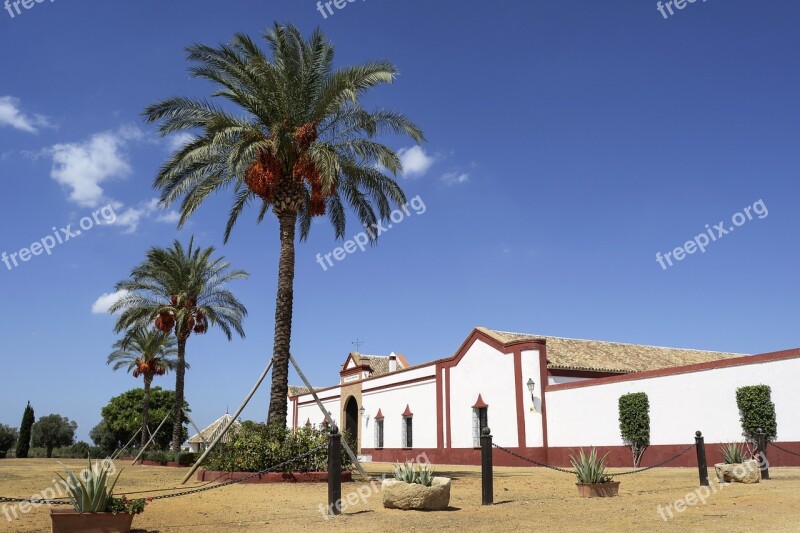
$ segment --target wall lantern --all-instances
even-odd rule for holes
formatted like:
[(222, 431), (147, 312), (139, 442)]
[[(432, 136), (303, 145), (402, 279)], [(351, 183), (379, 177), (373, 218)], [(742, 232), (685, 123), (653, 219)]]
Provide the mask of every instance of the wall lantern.
[(531, 411), (534, 412), (536, 411), (535, 406), (534, 390), (535, 386), (535, 382), (531, 379), (529, 378), (527, 382), (527, 387), (531, 395), (532, 404)]

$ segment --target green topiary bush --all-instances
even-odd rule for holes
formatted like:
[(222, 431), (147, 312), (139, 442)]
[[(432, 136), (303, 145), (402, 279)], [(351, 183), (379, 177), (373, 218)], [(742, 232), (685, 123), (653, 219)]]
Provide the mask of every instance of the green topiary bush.
[(643, 454), (650, 443), (650, 431), (649, 400), (646, 392), (625, 394), (619, 398), (619, 419), (621, 436), (624, 442), (632, 451), (634, 468), (638, 468)]
[(771, 388), (767, 385), (757, 385), (737, 388), (736, 399), (740, 415), (741, 424), (745, 438), (753, 442), (757, 439), (759, 427), (765, 432), (768, 442), (774, 441), (777, 437), (777, 426), (775, 405), (771, 400)]
[[(324, 428), (303, 426), (295, 431), (282, 427), (273, 427), (248, 421), (242, 424), (232, 435), (229, 443), (218, 446), (208, 457), (204, 466), (209, 470), (241, 472), (257, 472), (274, 467), (292, 458), (307, 452), (328, 442), (328, 431)], [(300, 472), (327, 471), (327, 448), (322, 448), (310, 456), (283, 466), (278, 472)], [(351, 464), (351, 460), (342, 447), (342, 468), (346, 470)]]
[(177, 458), (177, 462), (182, 466), (191, 466), (196, 462), (197, 458), (197, 454), (192, 452), (184, 452), (179, 454)]

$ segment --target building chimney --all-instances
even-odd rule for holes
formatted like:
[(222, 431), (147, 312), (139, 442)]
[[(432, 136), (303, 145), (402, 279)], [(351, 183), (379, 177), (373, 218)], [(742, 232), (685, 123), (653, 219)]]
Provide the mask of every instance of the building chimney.
[(397, 369), (397, 359), (393, 352), (389, 357), (389, 372), (395, 372)]

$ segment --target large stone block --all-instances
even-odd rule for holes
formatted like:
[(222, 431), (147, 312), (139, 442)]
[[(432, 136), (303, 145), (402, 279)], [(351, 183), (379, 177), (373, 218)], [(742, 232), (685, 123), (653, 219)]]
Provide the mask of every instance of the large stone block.
[(719, 481), (728, 483), (733, 482), (738, 482), (748, 484), (759, 483), (761, 478), (761, 474), (758, 462), (754, 460), (750, 460), (742, 463), (734, 464), (728, 464), (720, 463), (714, 465), (715, 471)]
[(394, 479), (384, 479), (382, 483), (383, 502), (384, 508), (408, 510), (443, 510), (449, 506), (451, 479), (442, 477), (434, 477), (431, 486), (427, 487), (417, 484), (410, 484)]

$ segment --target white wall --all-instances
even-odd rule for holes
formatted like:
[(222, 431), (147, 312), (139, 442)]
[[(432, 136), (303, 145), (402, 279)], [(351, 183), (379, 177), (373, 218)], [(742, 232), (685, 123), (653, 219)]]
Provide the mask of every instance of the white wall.
[[(518, 446), (516, 395), (516, 389), (514, 373), (514, 355), (501, 353), (481, 341), (475, 341), (458, 364), (450, 369), (450, 427), (452, 431), (451, 444), (453, 448), (473, 448), (472, 421), (472, 408), (480, 393), (484, 401), (488, 406), (488, 424), (494, 437), (494, 442), (502, 446)], [(532, 378), (538, 377), (538, 371)]]
[[(362, 392), (362, 402), (370, 419), (362, 416), (362, 448), (374, 448), (374, 417), (380, 409), (384, 419), (384, 448), (403, 448), (401, 440), (401, 427), (403, 420), (402, 414), (408, 405), (413, 415), (412, 443), (414, 448), (436, 448), (437, 443), (436, 384), (435, 379), (366, 393)], [(395, 381), (411, 379), (406, 372), (396, 376)], [(375, 381), (363, 384), (365, 389), (375, 387)], [(435, 370), (435, 365), (426, 370), (431, 375)]]
[[(313, 396), (309, 394), (299, 397), (300, 402), (311, 401), (313, 403), (298, 406), (298, 414), (297, 421), (298, 427), (304, 426), (309, 418), (312, 425), (320, 426), (325, 419), (324, 415), (313, 400)], [(340, 417), (340, 398), (325, 400), (322, 401), (323, 407), (331, 413), (331, 417), (337, 425), (341, 428)], [(324, 398), (335, 391), (327, 391), (320, 394), (320, 398)], [(291, 420), (291, 408), (289, 412)], [(290, 402), (290, 408), (293, 406)]]
[[(543, 438), (541, 409), (542, 389), (543, 385), (540, 381), (540, 359), (538, 350), (522, 351), (522, 379), (523, 399), (525, 420), (526, 442), (526, 446), (531, 447), (539, 447), (543, 446)], [(532, 401), (531, 394), (527, 387), (527, 383), (528, 379), (533, 379), (535, 383)], [(531, 406), (535, 406), (535, 411), (531, 411)]]
[(772, 388), (772, 401), (776, 404), (779, 440), (800, 441), (800, 358), (781, 361), (717, 369), (706, 371), (547, 392), (548, 436), (550, 446), (557, 447), (623, 445), (619, 433), (618, 400), (621, 395), (634, 392), (646, 392), (649, 398), (651, 423), (651, 444), (691, 444), (696, 430), (701, 430), (707, 442), (734, 442), (743, 440), (735, 394), (737, 387), (765, 384)]

